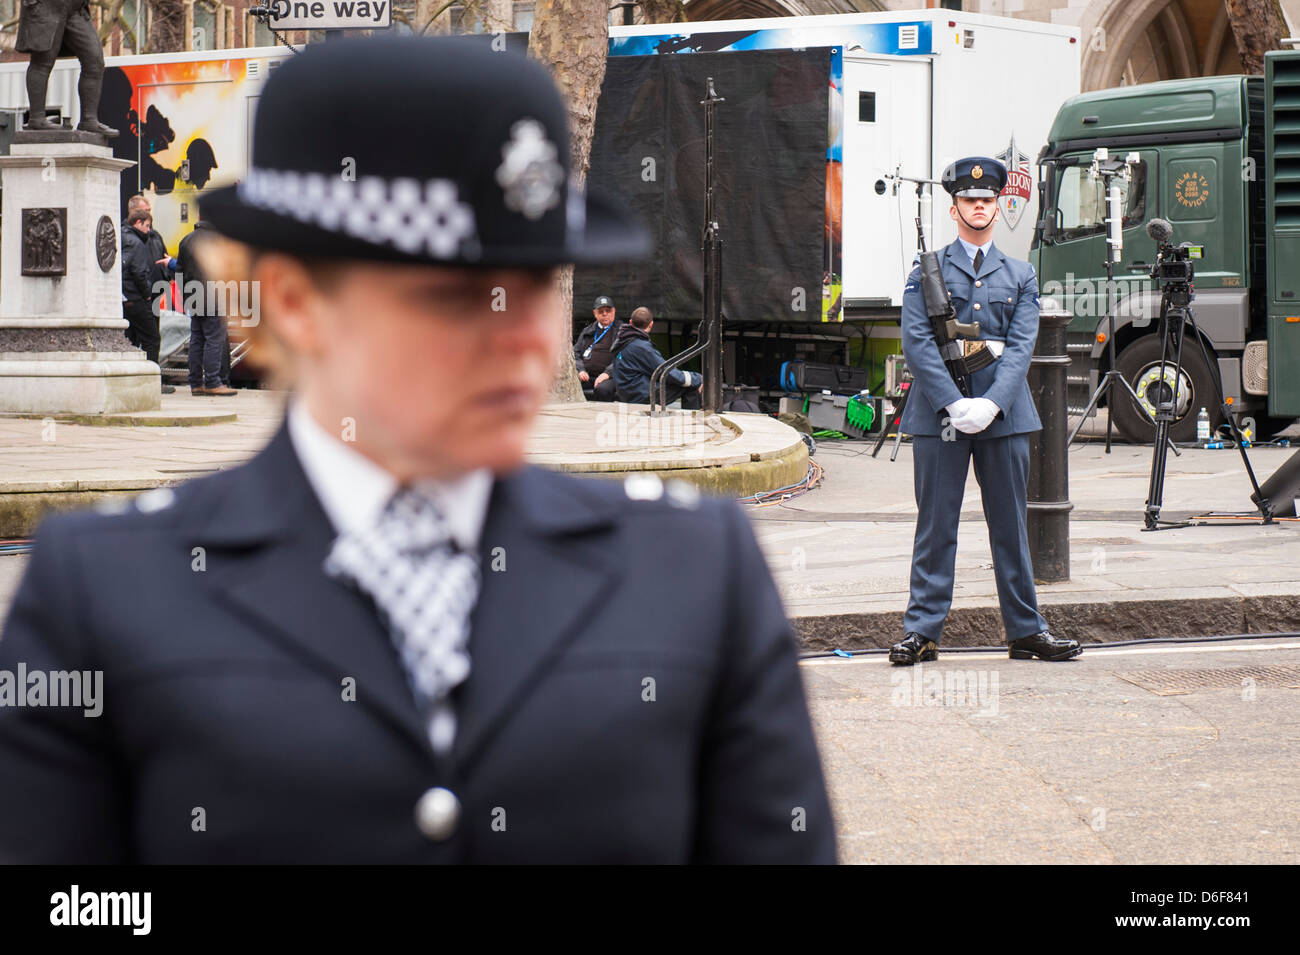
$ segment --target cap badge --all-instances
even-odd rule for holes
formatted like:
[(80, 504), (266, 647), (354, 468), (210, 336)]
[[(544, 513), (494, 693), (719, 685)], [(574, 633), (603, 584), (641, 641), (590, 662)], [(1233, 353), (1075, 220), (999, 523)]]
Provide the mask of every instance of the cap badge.
[(983, 170), (981, 165), (974, 165), (971, 171), (971, 177), (977, 180), (983, 177)]
[(564, 179), (563, 168), (557, 160), (557, 147), (547, 139), (542, 125), (534, 119), (525, 119), (512, 124), (510, 141), (502, 148), (503, 163), (496, 171), (496, 180), (503, 190), (506, 207), (534, 222), (560, 202), (560, 185)]

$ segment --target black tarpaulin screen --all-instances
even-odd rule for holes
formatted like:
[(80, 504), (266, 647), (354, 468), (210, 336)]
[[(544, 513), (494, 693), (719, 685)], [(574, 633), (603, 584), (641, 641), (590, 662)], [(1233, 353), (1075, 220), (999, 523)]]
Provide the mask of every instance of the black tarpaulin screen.
[[(714, 159), (717, 214), (723, 241), (723, 311), (728, 321), (820, 321), (824, 252), (826, 160), (830, 51), (823, 48), (800, 51), (783, 50), (610, 57), (600, 99), (591, 154), (589, 187), (620, 200), (640, 217), (656, 240), (652, 256), (642, 262), (576, 269), (574, 283), (574, 315), (590, 321), (593, 298), (604, 293), (613, 297), (621, 319), (643, 304), (659, 319), (698, 320), (701, 314), (702, 266), (700, 248), (704, 213), (706, 152), (704, 99), (709, 75), (722, 102), (716, 106)], [(794, 310), (801, 296), (806, 309)]]

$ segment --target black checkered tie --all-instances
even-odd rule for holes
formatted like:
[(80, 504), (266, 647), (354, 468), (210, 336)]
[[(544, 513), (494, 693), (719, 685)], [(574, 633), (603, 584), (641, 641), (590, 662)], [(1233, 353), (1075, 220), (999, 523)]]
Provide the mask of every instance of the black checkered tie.
[(392, 496), (375, 526), (360, 532), (340, 534), (323, 566), (326, 574), (352, 584), (371, 596), (399, 652), (417, 701), (426, 708), (430, 742), (437, 753), (449, 752), (457, 727), (449, 693), (469, 676), (469, 618), (478, 594), (480, 575), (478, 555), (457, 550), (444, 517), (427, 495), (410, 488), (401, 488)]

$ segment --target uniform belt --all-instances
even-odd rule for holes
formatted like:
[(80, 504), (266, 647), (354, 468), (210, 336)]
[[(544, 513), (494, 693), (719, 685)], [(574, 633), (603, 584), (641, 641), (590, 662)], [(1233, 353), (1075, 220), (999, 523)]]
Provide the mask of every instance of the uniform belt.
[(969, 358), (978, 353), (986, 350), (991, 353), (993, 359), (1000, 358), (1005, 348), (1005, 342), (1000, 340), (977, 340), (963, 339), (962, 344), (964, 356)]

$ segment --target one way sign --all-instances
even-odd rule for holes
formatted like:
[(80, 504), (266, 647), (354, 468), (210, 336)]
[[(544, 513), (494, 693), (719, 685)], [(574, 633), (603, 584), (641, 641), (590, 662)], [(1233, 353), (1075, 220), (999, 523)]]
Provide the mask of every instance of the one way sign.
[(391, 0), (270, 0), (271, 24), (277, 30), (299, 29), (314, 30), (320, 29), (373, 28), (389, 27), (391, 23)]

